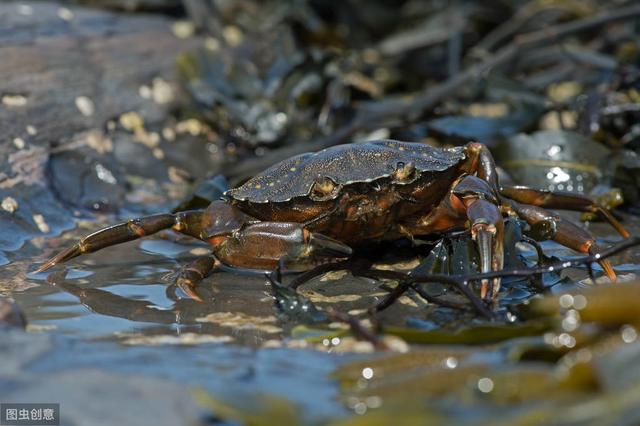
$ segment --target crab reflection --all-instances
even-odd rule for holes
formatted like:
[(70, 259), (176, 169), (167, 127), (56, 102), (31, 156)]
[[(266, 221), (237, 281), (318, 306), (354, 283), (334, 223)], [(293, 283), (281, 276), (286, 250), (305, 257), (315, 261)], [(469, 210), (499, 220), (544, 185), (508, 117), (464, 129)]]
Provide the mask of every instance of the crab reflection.
[[(243, 275), (238, 273), (220, 272), (209, 278), (201, 287), (203, 302), (197, 302), (189, 298), (173, 285), (167, 286), (163, 278), (176, 261), (172, 259), (149, 259), (149, 255), (136, 249), (125, 255), (114, 249), (108, 263), (101, 262), (91, 267), (93, 273), (83, 273), (76, 270), (65, 270), (51, 274), (46, 279), (48, 284), (71, 295), (94, 314), (127, 320), (141, 325), (117, 322), (118, 329), (109, 329), (117, 335), (140, 334), (145, 336), (175, 334), (190, 332), (206, 335), (230, 336), (240, 344), (254, 345), (280, 336), (280, 331), (264, 277)], [(63, 316), (67, 319), (78, 316), (67, 309)], [(145, 268), (135, 266), (144, 257)], [(183, 256), (179, 261), (188, 260), (191, 256)], [(98, 336), (103, 337), (102, 332), (96, 332)], [(43, 317), (52, 313), (44, 313)], [(86, 318), (96, 318), (92, 315)]]

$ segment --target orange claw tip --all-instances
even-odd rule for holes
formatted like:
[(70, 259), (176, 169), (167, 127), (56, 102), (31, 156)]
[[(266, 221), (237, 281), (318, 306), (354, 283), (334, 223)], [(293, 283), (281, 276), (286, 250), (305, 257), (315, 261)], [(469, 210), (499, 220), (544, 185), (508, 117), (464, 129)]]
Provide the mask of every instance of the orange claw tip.
[(480, 298), (484, 300), (486, 299), (488, 293), (489, 285), (489, 280), (487, 279), (485, 279), (481, 281)]
[(617, 282), (617, 275), (611, 264), (608, 260), (605, 259), (598, 262), (605, 272), (606, 274), (613, 283)]
[(600, 249), (596, 244), (592, 242), (588, 247), (586, 251), (592, 256), (596, 258), (598, 264), (601, 266), (605, 273), (612, 282), (617, 282), (617, 275), (612, 265), (608, 259), (602, 259), (600, 253)]

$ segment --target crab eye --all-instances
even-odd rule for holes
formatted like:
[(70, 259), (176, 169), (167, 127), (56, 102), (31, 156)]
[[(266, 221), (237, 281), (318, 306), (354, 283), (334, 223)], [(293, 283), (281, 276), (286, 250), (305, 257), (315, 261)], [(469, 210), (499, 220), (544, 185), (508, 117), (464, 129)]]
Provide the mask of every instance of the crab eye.
[(402, 162), (398, 162), (392, 176), (395, 183), (410, 183), (414, 181), (417, 177), (417, 172), (415, 166), (413, 162), (406, 163)]
[(314, 183), (312, 187), (311, 193), (311, 197), (318, 200), (324, 200), (332, 197), (338, 189), (338, 185), (329, 177), (318, 177)]

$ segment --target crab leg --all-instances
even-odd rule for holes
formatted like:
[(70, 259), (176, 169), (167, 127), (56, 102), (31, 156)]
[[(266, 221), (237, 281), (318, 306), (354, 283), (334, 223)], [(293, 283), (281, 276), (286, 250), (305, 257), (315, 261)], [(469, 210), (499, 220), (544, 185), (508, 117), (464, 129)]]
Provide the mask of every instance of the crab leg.
[(467, 145), (466, 148), (469, 158), (469, 163), (471, 167), (470, 173), (475, 173), (477, 177), (488, 183), (491, 189), (497, 193), (499, 188), (497, 171), (494, 159), (487, 147), (483, 144), (474, 142)]
[(177, 274), (175, 280), (175, 284), (189, 297), (199, 302), (203, 302), (203, 300), (197, 292), (196, 289), (197, 284), (205, 278), (215, 269), (221, 264), (214, 256), (203, 256), (194, 260), (180, 269)]
[(179, 232), (198, 238), (201, 230), (201, 222), (203, 211), (197, 210), (174, 214), (159, 214), (135, 219), (99, 230), (83, 238), (75, 245), (63, 251), (47, 261), (36, 270), (36, 272), (43, 272), (58, 264), (87, 253), (94, 252), (107, 247), (137, 239), (150, 235), (162, 230), (171, 228)]
[[(596, 245), (594, 237), (587, 231), (568, 221), (556, 216), (542, 208), (536, 206), (509, 201), (509, 203), (515, 212), (523, 219), (528, 222), (539, 235), (534, 236), (535, 240), (542, 239), (551, 239), (566, 247), (573, 249), (581, 253), (595, 255), (599, 253), (599, 247)], [(608, 260), (603, 259), (598, 262), (612, 281), (616, 281), (616, 274)]]
[[(492, 188), (488, 182), (476, 176), (466, 175), (452, 188), (452, 196), (458, 198), (453, 200), (454, 205), (462, 203), (467, 216), (470, 221), (472, 237), (478, 246), (481, 265), (481, 272), (497, 271), (503, 269), (504, 257), (504, 225), (503, 218)], [(480, 296), (485, 299), (488, 295), (494, 298), (499, 289), (500, 279), (494, 279), (491, 286), (488, 280), (482, 280)]]
[(583, 195), (564, 192), (543, 190), (535, 189), (524, 186), (507, 186), (500, 189), (501, 194), (515, 201), (545, 208), (570, 210), (575, 211), (595, 213), (598, 214), (612, 225), (621, 236), (626, 238), (631, 235), (618, 220), (605, 208), (596, 204), (592, 199)]

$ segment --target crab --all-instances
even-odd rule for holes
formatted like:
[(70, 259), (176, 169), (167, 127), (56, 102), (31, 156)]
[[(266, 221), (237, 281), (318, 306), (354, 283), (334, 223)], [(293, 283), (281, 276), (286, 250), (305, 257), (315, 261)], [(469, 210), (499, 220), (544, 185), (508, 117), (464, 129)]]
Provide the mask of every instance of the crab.
[[(169, 229), (208, 242), (212, 248), (212, 254), (195, 260), (179, 272), (176, 282), (192, 299), (201, 300), (196, 290), (197, 283), (222, 264), (237, 268), (270, 270), (280, 265), (295, 271), (305, 271), (327, 262), (343, 260), (351, 256), (354, 249), (376, 242), (439, 235), (452, 230), (469, 230), (477, 246), (481, 272), (497, 271), (503, 268), (504, 217), (510, 215), (525, 220), (541, 239), (550, 239), (581, 253), (597, 254), (599, 249), (592, 235), (584, 229), (550, 212), (546, 208), (572, 210), (600, 214), (625, 238), (630, 235), (610, 212), (583, 195), (517, 186), (499, 186), (494, 160), (485, 145), (473, 142), (461, 147), (435, 148), (424, 144), (387, 140), (333, 146), (315, 153), (306, 153), (283, 160), (238, 187), (228, 190), (220, 200), (213, 202), (205, 209), (147, 216), (102, 229), (81, 239), (78, 243), (45, 262), (36, 271), (40, 272), (80, 255)], [(481, 281), (480, 296), (489, 299), (495, 298), (500, 286), (499, 279)], [(602, 258), (599, 262), (610, 279), (615, 280), (616, 275), (609, 261)]]

